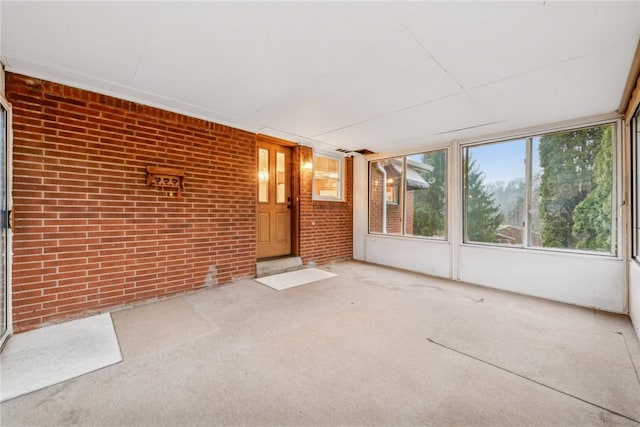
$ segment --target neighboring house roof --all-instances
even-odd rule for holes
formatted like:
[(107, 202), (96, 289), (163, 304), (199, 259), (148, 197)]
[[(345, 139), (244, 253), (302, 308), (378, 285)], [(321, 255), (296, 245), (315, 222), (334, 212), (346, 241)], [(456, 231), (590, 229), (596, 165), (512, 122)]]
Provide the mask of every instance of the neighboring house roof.
[[(496, 239), (498, 242), (512, 244), (523, 244), (524, 233), (523, 228), (512, 225), (503, 225), (497, 228)], [(532, 231), (530, 235), (530, 244), (537, 247), (542, 246), (542, 238), (540, 233)]]
[(413, 168), (407, 165), (406, 174), (406, 178), (407, 186), (411, 189), (425, 189), (429, 187), (429, 183)]
[[(423, 176), (425, 173), (429, 173), (433, 171), (433, 167), (430, 165), (410, 160), (407, 160), (406, 171), (406, 177), (407, 189), (411, 190), (416, 189), (424, 189), (428, 188), (430, 184)], [(394, 177), (399, 177), (402, 173), (402, 160), (398, 159), (389, 159), (387, 164), (385, 166), (388, 175)]]

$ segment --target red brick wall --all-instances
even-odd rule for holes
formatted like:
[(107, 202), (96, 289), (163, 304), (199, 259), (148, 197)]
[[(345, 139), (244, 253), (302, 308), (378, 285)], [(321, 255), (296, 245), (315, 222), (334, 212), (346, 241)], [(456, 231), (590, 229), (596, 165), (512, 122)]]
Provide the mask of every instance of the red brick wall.
[[(13, 266), (13, 302), (14, 330), (21, 331), (46, 323), (145, 300), (155, 299), (203, 287), (211, 265), (217, 268), (217, 284), (255, 275), (255, 134), (102, 95), (14, 74), (6, 73), (6, 95), (13, 106), (14, 152), (14, 205), (16, 214)], [(146, 165), (183, 168), (186, 173), (184, 198), (179, 199), (146, 187)], [(305, 242), (305, 252), (319, 261), (335, 257), (350, 257), (340, 243), (314, 253)], [(320, 218), (316, 230), (328, 230), (327, 221)], [(350, 227), (338, 233), (342, 243)], [(305, 237), (310, 231), (304, 221)]]
[(387, 234), (402, 234), (402, 210), (400, 204), (387, 204)]
[(406, 209), (405, 207), (406, 212), (405, 219), (405, 235), (413, 235), (414, 231), (414, 200), (415, 190), (409, 190), (405, 192), (405, 203)]
[[(300, 181), (300, 254), (305, 264), (311, 261), (320, 264), (332, 261), (351, 259), (353, 254), (353, 214), (352, 181), (353, 163), (351, 158), (344, 158), (345, 174), (344, 201), (312, 201), (312, 171), (302, 169)], [(304, 161), (312, 158), (312, 149), (308, 147), (301, 147), (299, 163), (304, 165)]]
[[(370, 169), (370, 178), (369, 183), (370, 187), (369, 204), (369, 231), (373, 233), (382, 233), (382, 214), (384, 199), (386, 196), (386, 184), (383, 180), (383, 175), (374, 164)], [(402, 207), (400, 203), (396, 204), (390, 203), (386, 203), (386, 230), (387, 234), (402, 234)], [(401, 193), (402, 188), (398, 189)], [(413, 228), (413, 222), (410, 227)]]

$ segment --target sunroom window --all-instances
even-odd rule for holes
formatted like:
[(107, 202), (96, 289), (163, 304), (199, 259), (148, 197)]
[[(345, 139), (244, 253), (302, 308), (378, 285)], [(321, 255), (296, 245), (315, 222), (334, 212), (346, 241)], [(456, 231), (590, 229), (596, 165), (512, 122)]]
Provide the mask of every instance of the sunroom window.
[(403, 157), (384, 159), (370, 162), (369, 183), (369, 232), (373, 233), (424, 237), (446, 239), (446, 210), (447, 150), (437, 150)]
[(524, 241), (525, 159), (526, 140), (515, 140), (496, 143), (465, 147), (463, 164), (464, 178), (465, 242), (493, 243), (522, 246)]
[(369, 230), (373, 233), (380, 233), (401, 235), (402, 231), (403, 223), (402, 219), (403, 215), (402, 199), (400, 189), (403, 181), (404, 169), (404, 158), (393, 158), (370, 162), (369, 219)]
[(463, 147), (464, 239), (465, 243), (482, 243), (616, 254), (614, 201), (615, 183), (613, 170), (615, 125), (608, 124), (534, 136), (516, 140)]
[(430, 152), (417, 154), (406, 157), (406, 173), (405, 196), (406, 203), (405, 216), (405, 235), (442, 239), (446, 239), (447, 223), (447, 201), (446, 183), (447, 179), (447, 150), (438, 150)]

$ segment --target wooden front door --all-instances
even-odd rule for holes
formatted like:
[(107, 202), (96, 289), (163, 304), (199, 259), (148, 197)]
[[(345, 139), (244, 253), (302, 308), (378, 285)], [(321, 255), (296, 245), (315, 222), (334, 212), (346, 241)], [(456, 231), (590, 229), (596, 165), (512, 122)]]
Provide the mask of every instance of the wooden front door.
[(257, 207), (257, 258), (263, 258), (287, 255), (291, 254), (291, 209), (292, 205), (291, 194), (291, 148), (289, 147), (258, 140), (257, 147)]

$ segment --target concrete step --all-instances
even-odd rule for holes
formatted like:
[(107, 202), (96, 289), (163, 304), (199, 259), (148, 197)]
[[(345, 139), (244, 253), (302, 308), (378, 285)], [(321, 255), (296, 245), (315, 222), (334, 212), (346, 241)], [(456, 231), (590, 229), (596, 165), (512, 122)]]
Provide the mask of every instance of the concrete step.
[(285, 258), (281, 258), (264, 261), (260, 261), (256, 263), (256, 277), (263, 277), (295, 270), (302, 268), (302, 261), (300, 257), (287, 257)]

